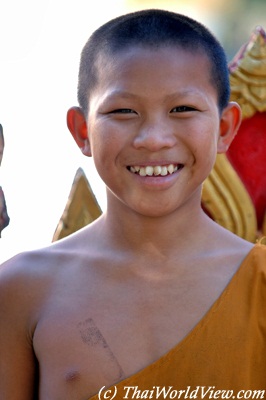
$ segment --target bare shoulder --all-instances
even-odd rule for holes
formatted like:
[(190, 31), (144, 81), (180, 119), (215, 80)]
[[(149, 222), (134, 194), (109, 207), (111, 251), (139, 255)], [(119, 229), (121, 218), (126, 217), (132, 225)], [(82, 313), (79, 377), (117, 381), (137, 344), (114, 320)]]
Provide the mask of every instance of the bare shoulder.
[(5, 305), (6, 309), (14, 310), (16, 303), (20, 309), (20, 314), (28, 313), (29, 317), (24, 319), (34, 330), (34, 325), (38, 316), (38, 310), (46, 300), (46, 296), (54, 290), (61, 281), (65, 282), (72, 279), (73, 275), (86, 266), (86, 274), (89, 276), (94, 264), (93, 260), (97, 258), (97, 254), (101, 254), (101, 250), (98, 251), (92, 242), (93, 234), (90, 229), (87, 229), (43, 248), (21, 253), (0, 265), (0, 303)]
[(19, 254), (7, 261), (0, 266), (0, 304), (1, 310), (5, 310), (4, 317), (12, 318), (12, 314), (18, 323), (20, 322), (24, 324), (25, 329), (33, 330), (37, 316), (37, 307), (42, 296), (52, 280), (52, 272), (55, 261), (55, 257), (52, 256), (53, 251), (46, 249), (44, 250), (32, 251)]
[(52, 245), (45, 248), (36, 250), (29, 251), (18, 254), (5, 262), (0, 267), (0, 284), (3, 288), (7, 285), (10, 286), (14, 285), (22, 290), (35, 285), (42, 281), (49, 273), (55, 272), (55, 267), (60, 256), (60, 251), (54, 246)]
[(88, 249), (84, 249), (83, 244), (79, 238), (85, 235), (77, 235), (55, 243), (43, 248), (21, 253), (3, 263), (0, 267), (0, 292), (4, 295), (5, 287), (10, 297), (12, 292), (22, 296), (24, 292), (26, 297), (30, 301), (38, 292), (40, 296), (40, 290), (45, 288), (53, 283), (58, 278), (62, 271), (66, 274), (70, 268), (73, 269), (78, 267), (82, 263), (82, 259), (86, 258), (88, 263), (89, 255), (93, 256)]

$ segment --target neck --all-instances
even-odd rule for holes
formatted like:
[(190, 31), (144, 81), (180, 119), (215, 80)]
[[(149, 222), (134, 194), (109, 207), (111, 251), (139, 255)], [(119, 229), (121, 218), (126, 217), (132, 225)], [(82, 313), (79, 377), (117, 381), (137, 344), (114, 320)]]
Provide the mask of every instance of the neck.
[(196, 238), (200, 242), (204, 228), (208, 226), (210, 219), (205, 215), (200, 206), (199, 202), (194, 199), (191, 203), (176, 210), (173, 213), (157, 217), (143, 216), (123, 205), (119, 204), (119, 211), (108, 204), (107, 212), (103, 217), (101, 222), (105, 233), (110, 232), (107, 236), (111, 242), (111, 246), (119, 251), (125, 251), (134, 253), (134, 254), (158, 257), (158, 254), (164, 255), (169, 254), (173, 251), (176, 252), (179, 248), (182, 253), (186, 253)]

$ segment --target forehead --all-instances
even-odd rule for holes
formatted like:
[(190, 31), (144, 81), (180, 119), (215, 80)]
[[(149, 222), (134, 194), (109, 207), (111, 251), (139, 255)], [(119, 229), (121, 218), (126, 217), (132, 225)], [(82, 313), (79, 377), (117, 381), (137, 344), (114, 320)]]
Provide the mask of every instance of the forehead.
[(177, 46), (159, 46), (155, 48), (140, 46), (135, 46), (129, 49), (125, 49), (118, 52), (107, 54), (102, 54), (98, 59), (97, 65), (98, 75), (98, 83), (95, 90), (102, 90), (113, 87), (122, 88), (126, 85), (126, 89), (134, 90), (137, 86), (143, 87), (143, 90), (151, 86), (161, 85), (166, 91), (172, 88), (186, 90), (190, 90), (209, 91), (217, 97), (217, 90), (212, 80), (211, 67), (210, 61), (204, 50), (187, 50)]

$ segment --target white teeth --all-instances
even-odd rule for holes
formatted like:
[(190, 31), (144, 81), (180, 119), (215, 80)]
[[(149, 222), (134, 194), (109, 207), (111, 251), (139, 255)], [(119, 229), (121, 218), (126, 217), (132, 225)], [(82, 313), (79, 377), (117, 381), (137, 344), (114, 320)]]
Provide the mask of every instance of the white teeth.
[(159, 175), (161, 174), (161, 167), (160, 166), (156, 166), (152, 169), (154, 170), (154, 175), (158, 176)]
[(172, 164), (161, 166), (160, 165), (156, 166), (148, 166), (144, 167), (136, 166), (131, 166), (129, 170), (133, 173), (137, 173), (141, 176), (159, 176), (157, 175), (166, 176), (167, 174), (171, 174), (173, 173), (179, 169), (177, 165)]
[(145, 167), (141, 167), (139, 171), (139, 175), (142, 176), (146, 176), (146, 171)]
[(174, 172), (174, 166), (175, 165), (171, 164), (167, 167), (168, 172), (171, 174)]
[(146, 175), (152, 176), (154, 172), (154, 170), (152, 166), (147, 166), (145, 169)]
[(161, 174), (162, 176), (166, 176), (168, 172), (167, 167), (165, 166), (163, 166), (161, 170)]

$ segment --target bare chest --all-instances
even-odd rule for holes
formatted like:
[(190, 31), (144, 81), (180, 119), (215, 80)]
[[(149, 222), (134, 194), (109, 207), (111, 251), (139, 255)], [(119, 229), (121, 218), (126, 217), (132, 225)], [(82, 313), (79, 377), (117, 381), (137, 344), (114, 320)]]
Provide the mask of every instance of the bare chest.
[(217, 286), (212, 286), (203, 279), (196, 284), (194, 279), (184, 279), (179, 282), (170, 282), (166, 284), (132, 285), (118, 283), (102, 284), (95, 282), (89, 286), (82, 283), (63, 284), (58, 286), (45, 306), (38, 322), (33, 341), (40, 368), (40, 399), (45, 400), (49, 398), (86, 399), (98, 392), (103, 386), (108, 387), (135, 373), (159, 358), (182, 340), (196, 325), (212, 305), (227, 283), (226, 279)]

